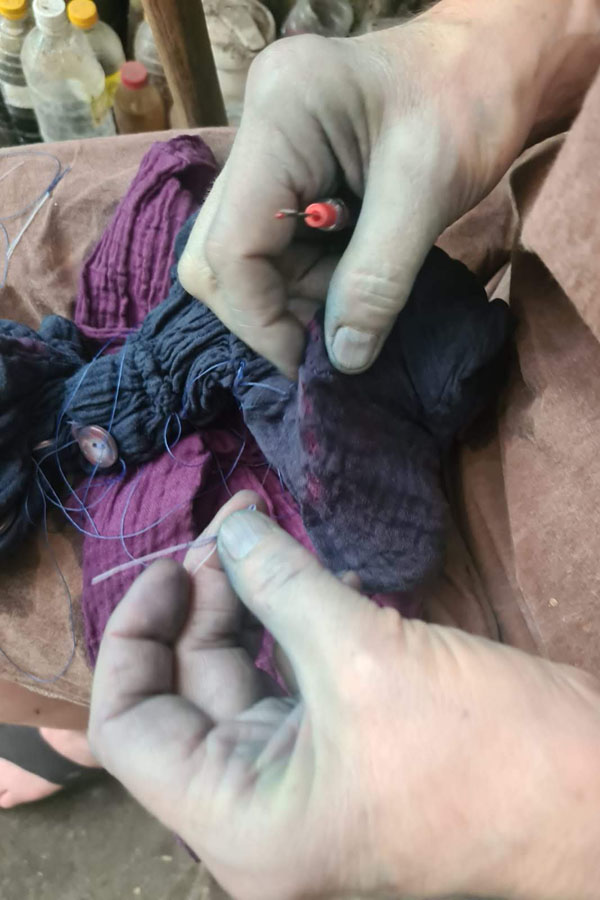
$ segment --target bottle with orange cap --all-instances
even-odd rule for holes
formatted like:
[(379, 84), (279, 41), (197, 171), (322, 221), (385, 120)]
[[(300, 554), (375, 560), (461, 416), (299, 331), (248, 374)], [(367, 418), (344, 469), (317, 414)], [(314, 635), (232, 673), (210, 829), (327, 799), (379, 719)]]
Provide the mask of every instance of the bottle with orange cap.
[(26, 144), (38, 142), (41, 140), (31, 95), (26, 83), (21, 60), (21, 52), (24, 41), (33, 24), (27, 5), (27, 0), (0, 0), (0, 93), (16, 139), (14, 143)]
[(68, 17), (73, 26), (84, 32), (87, 39), (106, 76), (111, 76), (118, 72), (125, 61), (125, 56), (122, 44), (118, 35), (107, 23), (100, 21), (96, 4), (91, 0), (71, 0), (67, 8)]
[(167, 125), (166, 113), (163, 99), (157, 87), (149, 82), (148, 73), (144, 65), (138, 61), (130, 61), (123, 64), (121, 68), (121, 80), (115, 94), (114, 107), (115, 117), (119, 133), (124, 134), (157, 131), (165, 129)]

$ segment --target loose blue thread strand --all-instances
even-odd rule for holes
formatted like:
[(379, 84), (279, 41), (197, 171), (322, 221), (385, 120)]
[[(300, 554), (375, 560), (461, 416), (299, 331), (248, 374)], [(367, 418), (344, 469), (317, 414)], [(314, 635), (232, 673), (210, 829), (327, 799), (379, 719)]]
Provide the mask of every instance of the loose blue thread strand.
[[(40, 150), (16, 150), (1, 154), (0, 159), (14, 158), (22, 156), (26, 157), (25, 161), (5, 174), (0, 180), (3, 180), (26, 163), (27, 159), (34, 158), (51, 159), (56, 165), (56, 170), (51, 180), (41, 193), (34, 198), (31, 202), (15, 212), (9, 215), (0, 216), (0, 227), (6, 242), (6, 248), (4, 256), (4, 263), (0, 285), (0, 290), (6, 285), (10, 260), (27, 230), (43, 206), (59, 183), (71, 169), (70, 165), (63, 168), (60, 159), (49, 152)], [(29, 216), (13, 240), (11, 241), (5, 224), (25, 215), (31, 211)]]
[[(126, 477), (127, 465), (121, 460), (122, 471), (120, 476), (111, 479), (99, 498), (91, 504), (86, 503), (100, 464), (95, 465), (84, 491), (83, 497), (79, 496), (69, 481), (62, 467), (60, 453), (76, 442), (71, 441), (59, 448), (58, 439), (61, 424), (72, 402), (94, 363), (105, 351), (113, 340), (109, 340), (85, 367), (70, 396), (60, 412), (57, 421), (54, 450), (35, 461), (36, 473), (36, 485), (42, 494), (45, 541), (52, 555), (55, 566), (67, 593), (69, 608), (69, 619), (73, 645), (68, 661), (60, 672), (49, 679), (43, 679), (24, 670), (0, 648), (0, 652), (23, 674), (43, 683), (52, 683), (60, 679), (69, 668), (76, 652), (72, 599), (68, 585), (49, 543), (47, 524), (47, 502), (49, 501), (63, 512), (68, 521), (83, 535), (102, 540), (119, 540), (131, 563), (116, 568), (120, 571), (129, 565), (144, 565), (147, 560), (168, 553), (172, 547), (136, 559), (126, 546), (125, 540), (143, 535), (157, 526), (181, 507), (188, 504), (190, 500), (182, 501), (154, 522), (140, 530), (129, 533), (125, 533), (125, 522), (132, 498), (142, 473), (135, 479), (125, 505), (121, 519), (120, 534), (112, 536), (101, 535), (89, 510), (101, 503), (114, 484)], [(54, 488), (41, 468), (42, 463), (53, 455), (56, 459), (57, 467), (63, 482), (79, 505), (75, 508), (65, 506)], [(180, 416), (176, 413), (169, 416), (164, 426), (163, 439), (167, 453), (179, 466), (196, 467), (203, 464), (190, 464), (178, 459), (171, 450), (181, 439), (183, 429)], [(237, 393), (238, 388), (246, 386), (269, 390), (284, 397), (288, 393), (272, 385), (243, 381), (246, 364), (242, 359), (238, 367), (233, 385), (233, 392), (238, 404), (242, 406)], [(236, 434), (241, 441), (241, 446), (229, 470), (225, 475), (216, 454), (211, 452), (222, 482), (231, 497), (228, 481), (238, 466), (246, 446), (246, 438)], [(117, 408), (125, 360), (125, 350), (120, 359), (115, 395), (107, 430), (111, 434)], [(185, 386), (182, 410), (185, 411), (190, 388), (199, 379), (229, 363), (225, 362), (215, 364), (201, 373)], [(68, 513), (85, 515), (94, 531), (86, 531)], [(173, 444), (169, 445), (168, 434), (173, 417), (177, 424), (177, 434)], [(266, 470), (261, 484), (263, 488), (271, 467), (266, 463)], [(58, 173), (48, 191), (60, 180)], [(281, 472), (277, 470), (281, 487), (283, 487)], [(199, 546), (198, 542), (190, 542), (188, 546)], [(47, 483), (47, 490), (43, 488), (42, 479)], [(200, 493), (197, 497), (214, 489), (209, 489)], [(202, 566), (212, 554), (201, 561)], [(215, 539), (210, 537), (207, 542)]]

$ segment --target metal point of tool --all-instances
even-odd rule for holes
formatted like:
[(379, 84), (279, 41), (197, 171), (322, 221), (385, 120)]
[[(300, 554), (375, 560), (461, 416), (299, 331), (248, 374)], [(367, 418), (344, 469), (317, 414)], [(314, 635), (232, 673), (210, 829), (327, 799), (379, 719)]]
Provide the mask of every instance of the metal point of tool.
[(309, 214), (305, 212), (296, 210), (288, 209), (282, 209), (275, 213), (275, 219), (282, 219), (288, 217), (297, 217), (304, 218), (308, 216)]

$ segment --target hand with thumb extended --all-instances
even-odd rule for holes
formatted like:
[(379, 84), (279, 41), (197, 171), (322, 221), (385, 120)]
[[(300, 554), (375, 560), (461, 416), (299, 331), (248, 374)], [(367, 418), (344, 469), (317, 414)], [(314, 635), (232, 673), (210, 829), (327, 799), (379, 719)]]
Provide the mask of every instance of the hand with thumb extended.
[[(233, 498), (206, 531), (218, 535), (218, 551), (198, 569), (208, 550), (205, 545), (190, 551), (184, 567), (167, 560), (156, 563), (137, 580), (110, 619), (100, 650), (93, 690), (89, 737), (97, 758), (143, 805), (184, 838), (233, 897), (243, 900), (275, 900), (355, 894), (430, 897), (443, 896), (585, 898), (585, 879), (597, 861), (597, 766), (600, 726), (598, 685), (583, 674), (456, 631), (407, 620), (375, 605), (322, 568), (315, 559), (264, 515), (247, 509), (261, 500), (247, 491)], [(243, 642), (248, 616), (238, 600), (273, 633), (293, 669), (297, 695), (286, 698), (255, 669)]]
[[(330, 39), (306, 34), (275, 43), (260, 54), (251, 69), (246, 91), (243, 119), (230, 156), (198, 218), (179, 265), (180, 280), (190, 293), (206, 303), (227, 326), (255, 350), (293, 377), (300, 360), (304, 341), (303, 326), (318, 304), (326, 301), (326, 343), (333, 364), (348, 374), (363, 371), (373, 363), (405, 302), (426, 255), (442, 230), (488, 193), (518, 154), (532, 129), (551, 76), (548, 59), (559, 65), (555, 48), (565, 36), (566, 4), (535, 0), (525, 5), (511, 0), (442, 0), (421, 16), (398, 27), (350, 39)], [(363, 204), (356, 227), (345, 248), (326, 235), (297, 231), (295, 219), (275, 220), (279, 208), (304, 209), (308, 203), (350, 192)]]

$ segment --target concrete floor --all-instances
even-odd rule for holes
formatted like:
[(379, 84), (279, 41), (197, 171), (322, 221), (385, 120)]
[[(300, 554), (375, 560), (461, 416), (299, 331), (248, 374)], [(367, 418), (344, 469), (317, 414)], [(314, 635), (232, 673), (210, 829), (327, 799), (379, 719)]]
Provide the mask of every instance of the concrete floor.
[(174, 837), (135, 803), (117, 783), (107, 779), (91, 787), (65, 793), (38, 804), (9, 811), (0, 811), (0, 900), (143, 900), (227, 900), (227, 895), (218, 888), (203, 868), (192, 861), (186, 851), (177, 844)]

